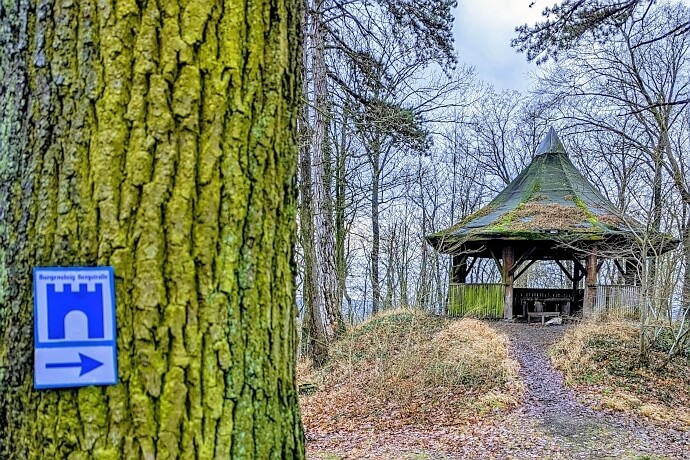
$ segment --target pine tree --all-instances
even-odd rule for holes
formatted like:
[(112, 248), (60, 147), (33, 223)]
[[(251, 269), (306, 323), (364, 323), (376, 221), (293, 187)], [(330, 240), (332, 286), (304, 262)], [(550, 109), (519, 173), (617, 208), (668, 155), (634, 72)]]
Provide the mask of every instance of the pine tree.
[[(518, 51), (525, 52), (528, 60), (543, 63), (550, 58), (555, 59), (561, 52), (573, 48), (585, 37), (593, 37), (601, 43), (605, 43), (609, 36), (618, 34), (620, 26), (629, 21), (644, 23), (651, 10), (655, 8), (656, 0), (598, 0), (594, 1), (574, 0), (565, 0), (544, 9), (542, 14), (546, 19), (531, 26), (525, 24), (516, 28), (517, 36), (511, 43)], [(681, 35), (690, 33), (690, 20), (686, 19), (670, 30), (655, 35), (649, 38), (649, 43), (673, 35)]]

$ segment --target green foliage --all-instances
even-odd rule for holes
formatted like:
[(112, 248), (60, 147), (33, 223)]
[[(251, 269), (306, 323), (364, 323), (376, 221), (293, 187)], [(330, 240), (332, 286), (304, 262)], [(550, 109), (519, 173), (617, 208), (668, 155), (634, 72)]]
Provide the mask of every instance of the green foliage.
[(603, 375), (599, 373), (593, 372), (585, 372), (581, 374), (580, 378), (582, 382), (589, 384), (595, 384), (601, 382), (603, 378)]
[[(525, 52), (528, 60), (543, 63), (550, 59), (556, 59), (560, 53), (575, 47), (584, 37), (590, 37), (596, 42), (602, 43), (609, 37), (617, 33), (622, 24), (635, 19), (640, 19), (648, 14), (650, 8), (654, 8), (655, 0), (598, 0), (594, 1), (564, 0), (558, 4), (544, 9), (543, 14), (546, 19), (531, 26), (524, 24), (516, 28), (517, 36), (510, 44), (520, 52)], [(684, 34), (690, 32), (690, 21), (686, 21), (672, 30), (671, 34)], [(660, 34), (658, 39), (662, 38), (667, 34)]]
[(540, 64), (551, 58), (556, 58), (559, 52), (571, 48), (584, 36), (589, 34), (598, 39), (602, 40), (615, 32), (617, 26), (629, 19), (636, 9), (649, 3), (653, 0), (628, 0), (622, 1), (600, 0), (584, 2), (580, 0), (564, 0), (559, 4), (544, 8), (543, 15), (547, 18), (532, 26), (522, 25), (515, 29), (519, 36), (511, 41), (511, 45), (521, 52), (526, 52), (528, 61), (536, 60)]
[(389, 137), (390, 146), (404, 146), (421, 153), (425, 152), (430, 146), (431, 141), (428, 130), (424, 126), (424, 120), (412, 108), (379, 99), (374, 99), (367, 104), (356, 118), (360, 129), (369, 132), (378, 132), (384, 137)]
[(393, 33), (398, 34), (399, 40), (408, 40), (410, 35), (414, 44), (413, 51), (419, 54), (419, 58), (436, 61), (443, 65), (454, 65), (457, 61), (453, 47), (453, 37), (452, 33), (453, 19), (452, 11), (457, 4), (457, 0), (426, 0), (422, 1), (410, 0), (379, 0), (381, 6), (393, 21)]
[(329, 32), (325, 34), (329, 78), (336, 88), (329, 103), (337, 104), (340, 97), (346, 99), (344, 107), (362, 138), (374, 163), (379, 163), (378, 156), (393, 148), (405, 148), (424, 154), (430, 146), (431, 138), (425, 124), (424, 114), (428, 107), (422, 107), (418, 97), (413, 104), (410, 98), (400, 92), (410, 92), (409, 79), (418, 76), (428, 66), (435, 64), (447, 71), (455, 67), (457, 60), (453, 46), (452, 26), (453, 22), (452, 10), (456, 4), (455, 0), (378, 0), (372, 3), (357, 1), (340, 3), (322, 2), (308, 20), (317, 21)]

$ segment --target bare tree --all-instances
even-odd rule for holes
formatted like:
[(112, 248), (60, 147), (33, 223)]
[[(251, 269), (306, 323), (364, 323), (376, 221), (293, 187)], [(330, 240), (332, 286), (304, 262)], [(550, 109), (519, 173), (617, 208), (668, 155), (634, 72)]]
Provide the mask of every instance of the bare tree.
[[(614, 135), (618, 140), (618, 148), (608, 153), (623, 168), (634, 167), (646, 175), (641, 178), (640, 187), (634, 196), (640, 196), (647, 189), (652, 203), (648, 217), (655, 232), (662, 230), (662, 215), (670, 212), (685, 215), (690, 204), (690, 192), (684, 151), (686, 147), (682, 121), (690, 95), (690, 62), (687, 57), (690, 46), (690, 38), (687, 34), (663, 33), (675, 29), (686, 22), (690, 13), (685, 5), (678, 4), (673, 6), (663, 5), (646, 14), (644, 21), (630, 20), (618, 26), (617, 33), (604, 44), (597, 44), (591, 39), (568, 51), (559, 65), (553, 68), (551, 76), (543, 81), (542, 89), (560, 109), (574, 132), (580, 132), (590, 137)], [(687, 238), (687, 221), (680, 219), (681, 224), (678, 235), (683, 237), (683, 252), (690, 252), (690, 242)], [(632, 160), (615, 154), (622, 148), (627, 152), (637, 152), (638, 157)], [(621, 185), (632, 179), (632, 173), (630, 169), (619, 174)], [(671, 187), (678, 204), (668, 200), (667, 187)], [(690, 274), (686, 265), (683, 285), (690, 285)], [(665, 37), (652, 40), (660, 32)], [(687, 294), (684, 301), (688, 309)], [(655, 278), (652, 270), (649, 278)]]

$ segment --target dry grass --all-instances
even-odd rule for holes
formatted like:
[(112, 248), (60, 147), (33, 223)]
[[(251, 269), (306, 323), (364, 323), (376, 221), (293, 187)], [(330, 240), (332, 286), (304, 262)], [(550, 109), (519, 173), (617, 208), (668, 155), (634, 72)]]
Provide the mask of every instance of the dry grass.
[(567, 382), (588, 398), (605, 408), (626, 412), (631, 412), (685, 429), (690, 429), (690, 362), (685, 358), (674, 359), (666, 367), (659, 369), (664, 357), (661, 352), (651, 351), (648, 365), (641, 366), (638, 350), (639, 331), (635, 323), (610, 321), (598, 323), (584, 323), (568, 331), (561, 341), (554, 345), (551, 352), (554, 365), (563, 372)]
[(628, 222), (626, 224), (625, 220), (620, 217), (610, 214), (606, 214), (604, 215), (596, 217), (600, 222), (610, 227), (621, 229), (626, 229), (634, 226), (642, 228), (642, 224), (639, 223), (631, 218), (627, 218)]
[(521, 204), (518, 208), (505, 214), (499, 218), (498, 222), (507, 220), (511, 229), (523, 231), (566, 230), (573, 232), (592, 232), (591, 225), (597, 221), (615, 228), (628, 228), (621, 218), (610, 214), (596, 216), (588, 211), (584, 207), (542, 202), (544, 195), (537, 195), (528, 201)]
[(313, 394), (302, 396), (301, 401), (304, 422), (308, 432), (331, 432), (347, 430), (381, 430), (404, 426), (466, 423), (479, 413), (516, 406), (522, 389), (517, 376), (518, 364), (507, 356), (507, 337), (478, 320), (438, 318), (418, 311), (397, 310), (379, 315), (352, 329), (331, 348), (329, 362), (323, 369), (315, 370), (306, 361), (298, 364), (298, 384), (312, 383), (318, 388)]
[(519, 220), (514, 223), (513, 227), (519, 230), (546, 230), (550, 229), (569, 230), (577, 230), (579, 225), (588, 222), (588, 215), (583, 209), (573, 206), (569, 206), (553, 203), (543, 203), (531, 201), (522, 204), (519, 208), (515, 210), (515, 218)]

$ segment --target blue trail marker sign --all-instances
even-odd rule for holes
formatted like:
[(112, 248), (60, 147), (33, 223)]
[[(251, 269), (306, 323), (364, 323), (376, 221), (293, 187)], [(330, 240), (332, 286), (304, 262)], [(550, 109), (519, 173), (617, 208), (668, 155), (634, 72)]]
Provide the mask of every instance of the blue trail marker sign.
[(38, 389), (75, 387), (93, 385), (109, 385), (117, 383), (117, 361), (114, 277), (112, 267), (83, 268), (79, 267), (35, 267), (34, 272), (34, 335), (35, 357), (34, 387)]

